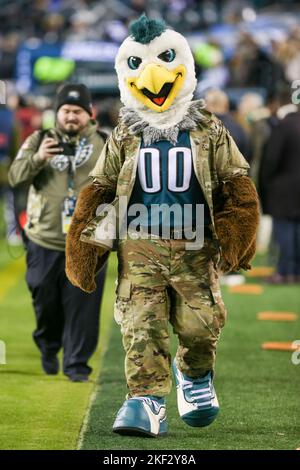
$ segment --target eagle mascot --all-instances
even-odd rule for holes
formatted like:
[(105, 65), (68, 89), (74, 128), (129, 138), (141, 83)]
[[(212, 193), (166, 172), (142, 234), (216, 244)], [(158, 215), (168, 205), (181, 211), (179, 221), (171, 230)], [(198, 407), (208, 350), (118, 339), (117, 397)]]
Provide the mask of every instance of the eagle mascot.
[[(172, 387), (172, 367), (176, 385), (179, 417), (189, 426), (202, 427), (211, 424), (218, 414), (219, 406), (213, 382), (217, 341), (226, 319), (226, 312), (219, 285), (219, 274), (248, 268), (255, 251), (256, 230), (258, 223), (258, 202), (256, 190), (247, 173), (249, 167), (226, 128), (218, 118), (206, 110), (204, 100), (192, 101), (196, 83), (194, 59), (187, 41), (183, 36), (167, 27), (163, 21), (148, 19), (144, 14), (130, 26), (130, 34), (120, 46), (115, 62), (122, 104), (118, 124), (109, 137), (91, 176), (91, 183), (84, 188), (79, 195), (67, 239), (66, 264), (67, 276), (72, 283), (87, 292), (95, 290), (94, 276), (104, 264), (113, 245), (117, 246), (119, 264), (114, 319), (120, 325), (125, 353), (125, 370), (128, 394), (115, 419), (113, 431), (120, 434), (150, 436), (160, 436), (167, 433), (166, 398)], [(191, 208), (190, 216), (182, 222), (187, 231), (178, 229), (182, 217), (178, 214), (168, 218), (162, 207), (172, 209), (175, 205), (177, 209)], [(175, 359), (171, 361), (169, 338), (170, 323), (179, 341)], [(193, 236), (201, 225), (203, 236), (201, 246), (193, 245)], [(125, 235), (120, 236), (120, 228), (125, 226)], [(133, 216), (141, 212), (137, 223)]]

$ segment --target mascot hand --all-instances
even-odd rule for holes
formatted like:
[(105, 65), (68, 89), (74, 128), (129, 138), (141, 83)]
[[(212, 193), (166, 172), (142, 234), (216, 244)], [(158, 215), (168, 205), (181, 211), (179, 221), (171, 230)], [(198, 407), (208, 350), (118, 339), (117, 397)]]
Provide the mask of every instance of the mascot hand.
[(223, 272), (236, 271), (240, 269), (250, 269), (251, 267), (249, 263), (255, 254), (256, 234), (259, 219), (258, 198), (256, 190), (250, 178), (246, 176), (236, 176), (223, 183), (214, 194), (214, 201), (215, 213), (214, 218), (217, 235), (220, 243), (222, 255), (219, 267)]
[(108, 253), (103, 254), (102, 249), (95, 246), (81, 241), (80, 237), (83, 230), (90, 221), (95, 217), (97, 208), (100, 204), (111, 202), (114, 196), (105, 189), (94, 183), (92, 183), (81, 190), (78, 196), (76, 206), (67, 237), (66, 242), (66, 274), (70, 282), (75, 286), (86, 292), (92, 292), (96, 289), (95, 276), (97, 272), (103, 265), (107, 259)]

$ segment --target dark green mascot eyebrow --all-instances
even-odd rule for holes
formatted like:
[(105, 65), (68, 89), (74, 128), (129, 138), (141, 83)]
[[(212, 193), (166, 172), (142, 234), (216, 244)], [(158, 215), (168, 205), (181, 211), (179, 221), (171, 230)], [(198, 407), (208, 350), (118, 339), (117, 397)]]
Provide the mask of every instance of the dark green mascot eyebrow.
[(136, 42), (143, 44), (147, 44), (151, 41), (156, 37), (160, 36), (166, 29), (166, 23), (162, 20), (152, 20), (148, 19), (144, 13), (139, 19), (131, 23), (129, 30), (130, 34)]

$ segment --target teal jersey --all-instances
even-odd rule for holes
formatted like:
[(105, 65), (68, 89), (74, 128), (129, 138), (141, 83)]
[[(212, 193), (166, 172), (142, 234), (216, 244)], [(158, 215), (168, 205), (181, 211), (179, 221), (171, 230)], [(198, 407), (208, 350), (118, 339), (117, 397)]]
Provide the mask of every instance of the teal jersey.
[[(195, 228), (199, 221), (196, 217), (196, 204), (203, 205), (203, 217), (200, 223), (206, 226), (211, 222), (208, 206), (194, 171), (189, 132), (182, 130), (179, 134), (176, 146), (166, 140), (161, 140), (146, 147), (142, 139), (135, 183), (129, 203), (128, 223), (139, 217), (140, 225), (149, 231), (149, 227), (167, 226), (171, 229), (177, 229), (181, 227), (188, 227)], [(174, 203), (177, 209), (173, 211), (163, 210), (161, 208), (175, 208)], [(145, 206), (141, 213), (136, 204)]]

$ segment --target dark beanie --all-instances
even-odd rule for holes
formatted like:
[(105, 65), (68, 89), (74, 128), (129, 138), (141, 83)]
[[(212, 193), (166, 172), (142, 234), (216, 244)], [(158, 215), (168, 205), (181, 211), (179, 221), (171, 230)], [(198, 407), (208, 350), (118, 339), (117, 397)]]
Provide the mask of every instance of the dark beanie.
[(85, 85), (81, 84), (71, 84), (71, 83), (62, 86), (58, 91), (56, 96), (55, 105), (56, 113), (59, 109), (59, 108), (65, 104), (70, 104), (79, 106), (92, 115), (92, 104), (91, 95), (89, 89)]

